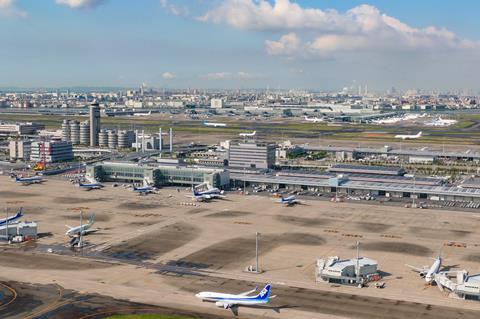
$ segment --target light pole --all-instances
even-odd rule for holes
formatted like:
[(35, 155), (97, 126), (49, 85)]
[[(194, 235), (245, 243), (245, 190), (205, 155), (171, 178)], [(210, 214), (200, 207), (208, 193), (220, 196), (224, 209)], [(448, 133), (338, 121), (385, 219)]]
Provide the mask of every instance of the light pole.
[(256, 232), (256, 265), (255, 272), (257, 273), (261, 272), (259, 270), (259, 254), (258, 256), (259, 250), (259, 237), (260, 233), (258, 232)]
[(412, 208), (416, 208), (415, 199), (416, 195), (415, 191), (416, 185), (416, 168), (414, 171), (413, 180), (413, 184), (412, 201)]

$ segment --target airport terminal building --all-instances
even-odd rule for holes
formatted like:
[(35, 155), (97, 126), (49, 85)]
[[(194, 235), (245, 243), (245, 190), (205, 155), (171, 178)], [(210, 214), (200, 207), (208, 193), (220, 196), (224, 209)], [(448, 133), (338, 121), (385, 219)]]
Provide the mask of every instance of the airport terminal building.
[(118, 162), (104, 162), (104, 163), (87, 166), (86, 176), (102, 181), (135, 182), (143, 182), (144, 180), (156, 186), (167, 186), (171, 185), (186, 186), (197, 185), (207, 183), (213, 187), (224, 188), (228, 188), (230, 181), (229, 172), (225, 170), (212, 168), (205, 168), (168, 165), (152, 165)]

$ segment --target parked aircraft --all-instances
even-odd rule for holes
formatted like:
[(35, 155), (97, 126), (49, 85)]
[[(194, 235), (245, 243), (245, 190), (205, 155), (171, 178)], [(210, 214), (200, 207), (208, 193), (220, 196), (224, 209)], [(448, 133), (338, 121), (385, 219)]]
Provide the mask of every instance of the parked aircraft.
[(91, 229), (94, 223), (95, 215), (96, 214), (92, 213), (87, 224), (82, 224), (82, 223), (78, 226), (77, 227), (73, 227), (68, 225), (65, 226), (69, 228), (69, 229), (66, 233), (67, 236), (72, 237), (78, 235), (86, 235), (90, 233), (98, 231), (98, 229)]
[(144, 195), (148, 194), (153, 193), (155, 189), (152, 186), (148, 185), (144, 185), (146, 186), (137, 187), (133, 186), (133, 191), (139, 194), (140, 195)]
[(207, 122), (202, 123), (206, 126), (217, 127), (225, 127), (228, 125), (224, 123), (223, 123)]
[(305, 116), (305, 120), (309, 122), (317, 123), (324, 122), (324, 119), (316, 117), (310, 118), (307, 116)]
[(284, 198), (283, 196), (279, 199), (278, 203), (285, 204), (287, 206), (291, 206), (299, 203), (299, 202), (294, 195), (291, 195), (291, 196)]
[(220, 194), (216, 193), (208, 194), (201, 194), (197, 193), (194, 191), (190, 197), (196, 201), (204, 202), (205, 201), (209, 201), (213, 199), (223, 199), (227, 196)]
[(434, 260), (433, 264), (430, 267), (426, 266), (421, 267), (423, 268), (412, 266), (407, 264), (406, 266), (410, 268), (414, 271), (419, 273), (420, 277), (424, 278), (427, 283), (432, 283), (430, 282), (434, 281), (435, 274), (439, 274), (442, 263), (442, 259), (440, 255), (440, 253)]
[(195, 296), (203, 301), (214, 302), (217, 307), (222, 307), (225, 309), (233, 309), (239, 306), (252, 306), (269, 303), (269, 299), (273, 298), (276, 296), (269, 297), (271, 288), (271, 284), (267, 284), (261, 291), (258, 295), (250, 296), (249, 295), (257, 291), (257, 288), (243, 293), (237, 294), (231, 294), (212, 292), (198, 292)]
[(0, 219), (0, 225), (8, 224), (16, 222), (16, 221), (22, 217), (23, 217), (23, 208), (20, 208), (20, 209), (15, 215), (7, 217), (7, 218)]
[(240, 133), (239, 136), (244, 137), (254, 137), (256, 135), (256, 131), (251, 132), (253, 133)]
[(441, 126), (439, 127), (449, 126), (457, 123), (457, 120), (449, 119), (443, 119), (440, 117), (436, 118), (438, 119), (432, 119), (434, 120), (425, 123), (426, 126), (432, 126), (436, 127)]
[(399, 138), (403, 140), (410, 139), (416, 139), (421, 137), (422, 136), (422, 132), (421, 131), (415, 135), (402, 135), (404, 134), (395, 135), (395, 138)]
[(43, 182), (43, 179), (39, 176), (35, 176), (23, 178), (21, 177), (15, 176), (15, 182), (20, 183), (23, 185), (37, 184)]
[(82, 189), (88, 191), (98, 189), (100, 189), (104, 187), (105, 186), (97, 182), (92, 182), (94, 183), (79, 183), (78, 186)]

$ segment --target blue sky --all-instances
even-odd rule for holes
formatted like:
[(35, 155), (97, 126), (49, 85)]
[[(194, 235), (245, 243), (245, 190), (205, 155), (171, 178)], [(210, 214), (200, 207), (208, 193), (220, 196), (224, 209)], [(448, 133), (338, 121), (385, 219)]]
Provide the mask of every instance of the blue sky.
[(480, 89), (476, 76), (480, 70), (480, 22), (476, 15), (480, 8), (480, 1), (406, 1), (258, 0), (0, 0), (0, 40), (2, 44), (0, 52), (0, 87), (124, 86), (138, 86), (143, 82), (152, 87), (205, 88), (277, 88), (340, 89), (346, 86), (368, 85), (372, 89), (383, 90), (394, 86), (401, 89), (416, 88), (444, 90), (469, 89), (476, 91)]

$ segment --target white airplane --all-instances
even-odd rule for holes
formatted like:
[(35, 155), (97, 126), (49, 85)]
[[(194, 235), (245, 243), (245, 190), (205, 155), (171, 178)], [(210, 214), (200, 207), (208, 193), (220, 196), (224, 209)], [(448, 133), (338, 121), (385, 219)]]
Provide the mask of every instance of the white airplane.
[(21, 209), (14, 215), (6, 218), (0, 219), (0, 225), (8, 224), (12, 223), (16, 223), (17, 219), (23, 217), (23, 208), (19, 208)]
[(305, 116), (305, 120), (309, 122), (317, 123), (324, 122), (324, 119), (316, 117), (310, 118), (307, 116)]
[(139, 194), (140, 195), (145, 195), (151, 193), (153, 193), (155, 189), (152, 186), (148, 185), (144, 185), (146, 186), (137, 187), (133, 186), (133, 191)]
[(93, 190), (100, 189), (104, 187), (105, 186), (97, 182), (92, 182), (94, 183), (80, 183), (78, 184), (79, 188), (88, 191)]
[(15, 177), (15, 182), (20, 183), (23, 185), (37, 184), (43, 182), (43, 179), (39, 176), (35, 176), (23, 178), (16, 176)]
[(153, 113), (150, 111), (148, 113), (144, 113), (138, 112), (140, 113), (135, 113), (132, 115), (137, 116), (149, 116)]
[(264, 304), (268, 303), (270, 298), (271, 299), (276, 296), (269, 297), (271, 288), (271, 284), (267, 284), (258, 295), (250, 296), (249, 295), (257, 291), (257, 288), (243, 293), (237, 294), (231, 294), (212, 292), (198, 292), (195, 296), (203, 301), (214, 302), (217, 307), (222, 307), (225, 309), (231, 309), (235, 308), (239, 306), (252, 306)]
[(300, 203), (293, 194), (290, 196), (285, 198), (282, 196), (278, 201), (278, 203), (285, 204), (287, 206), (291, 206)]
[(226, 198), (226, 196), (221, 194), (199, 194), (194, 192), (191, 196), (186, 195), (189, 197), (190, 197), (196, 201), (203, 202), (209, 201), (213, 199), (222, 199)]
[(429, 122), (426, 122), (425, 125), (430, 126), (438, 127), (439, 125), (440, 127), (449, 126), (457, 123), (457, 120), (447, 119), (442, 119), (441, 117), (437, 117), (439, 118), (433, 120)]
[(426, 266), (421, 267), (423, 268), (413, 266), (406, 264), (406, 266), (410, 268), (414, 271), (419, 273), (420, 277), (424, 278), (427, 283), (432, 283), (430, 282), (434, 281), (435, 274), (438, 274), (440, 271), (442, 260), (441, 256), (440, 255), (435, 258), (433, 263), (430, 267)]
[(224, 193), (224, 191), (217, 188), (211, 188), (204, 191), (200, 191), (200, 192), (194, 189), (193, 190), (193, 194), (196, 195), (207, 195), (218, 194), (223, 195)]
[(206, 126), (217, 127), (225, 127), (228, 125), (224, 123), (223, 123), (207, 122), (202, 123)]
[(72, 237), (78, 235), (86, 235), (90, 233), (98, 231), (98, 229), (89, 229), (93, 226), (94, 222), (95, 215), (96, 214), (92, 213), (87, 224), (81, 224), (80, 226), (74, 227), (68, 225), (64, 225), (69, 229), (66, 233), (67, 236)]
[(253, 133), (240, 133), (239, 136), (244, 137), (252, 137), (256, 135), (256, 131), (251, 132)]
[(395, 138), (399, 138), (403, 140), (410, 139), (416, 139), (421, 137), (422, 136), (422, 132), (421, 131), (415, 135), (406, 135), (398, 134), (400, 135), (395, 135)]

